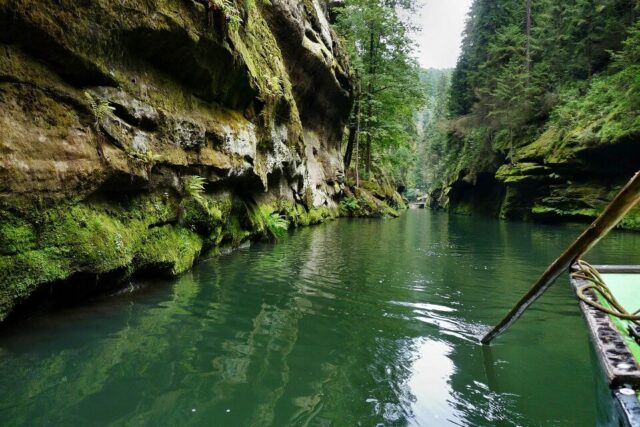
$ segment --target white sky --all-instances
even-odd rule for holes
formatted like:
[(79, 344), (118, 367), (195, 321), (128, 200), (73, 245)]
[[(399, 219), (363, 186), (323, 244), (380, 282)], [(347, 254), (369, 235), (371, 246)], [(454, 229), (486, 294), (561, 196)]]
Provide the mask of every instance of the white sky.
[(422, 7), (418, 16), (416, 16), (415, 22), (423, 28), (413, 36), (419, 48), (417, 57), (421, 66), (425, 68), (451, 68), (455, 67), (459, 53), (467, 13), (473, 0), (417, 0)]

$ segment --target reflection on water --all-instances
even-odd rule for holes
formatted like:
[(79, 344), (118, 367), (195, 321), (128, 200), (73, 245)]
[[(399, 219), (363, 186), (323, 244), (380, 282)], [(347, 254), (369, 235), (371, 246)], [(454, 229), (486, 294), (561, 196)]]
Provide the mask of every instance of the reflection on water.
[[(156, 282), (145, 290), (108, 299), (14, 325), (0, 337), (0, 425), (217, 425), (246, 426), (285, 425), (558, 426), (607, 425), (612, 421), (610, 399), (598, 371), (575, 300), (565, 278), (490, 349), (477, 344), (478, 338), (517, 300), (535, 276), (581, 231), (579, 226), (556, 227), (511, 223), (415, 211), (393, 221), (344, 220), (298, 231), (278, 245), (260, 245), (200, 264), (194, 271), (171, 282)], [(638, 263), (639, 234), (613, 233), (590, 257), (601, 262)]]

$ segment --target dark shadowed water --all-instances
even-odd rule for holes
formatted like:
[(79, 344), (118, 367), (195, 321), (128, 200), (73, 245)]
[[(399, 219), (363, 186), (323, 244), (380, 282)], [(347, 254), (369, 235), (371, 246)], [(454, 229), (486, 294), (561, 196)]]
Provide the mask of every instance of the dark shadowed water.
[[(5, 330), (0, 337), (0, 426), (183, 425), (210, 426), (373, 426), (377, 425), (466, 426), (576, 426), (611, 425), (611, 401), (599, 373), (577, 305), (566, 277), (489, 349), (476, 344), (482, 333), (505, 313), (544, 268), (580, 232), (583, 226), (544, 226), (411, 211), (398, 220), (342, 220), (297, 231), (277, 245), (260, 244), (198, 265), (192, 272), (172, 281), (157, 281), (148, 289), (43, 316)], [(612, 233), (590, 257), (601, 262), (639, 263), (640, 234)]]

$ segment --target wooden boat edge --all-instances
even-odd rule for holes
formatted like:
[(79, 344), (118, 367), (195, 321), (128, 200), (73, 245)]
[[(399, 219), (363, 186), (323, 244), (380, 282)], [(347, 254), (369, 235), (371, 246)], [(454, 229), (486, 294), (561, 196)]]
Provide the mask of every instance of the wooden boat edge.
[(640, 273), (640, 265), (594, 265), (594, 269), (595, 268), (601, 273)]
[[(640, 401), (636, 393), (629, 396), (620, 391), (625, 388), (640, 389), (640, 366), (627, 347), (609, 316), (595, 309), (582, 301), (578, 302), (588, 329), (602, 368), (624, 421), (625, 425), (633, 427), (640, 426)], [(622, 265), (596, 265), (595, 268), (602, 273), (640, 273), (640, 266)], [(571, 277), (571, 284), (575, 289), (586, 284), (586, 280)], [(595, 301), (597, 297), (594, 292), (590, 290), (584, 293)], [(571, 270), (576, 270), (575, 265)], [(622, 365), (621, 369), (618, 365)]]

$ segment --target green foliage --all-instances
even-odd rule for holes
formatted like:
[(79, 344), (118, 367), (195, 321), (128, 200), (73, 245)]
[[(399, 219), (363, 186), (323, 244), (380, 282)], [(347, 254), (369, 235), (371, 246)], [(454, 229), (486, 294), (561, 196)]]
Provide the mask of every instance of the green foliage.
[(425, 88), (426, 102), (424, 107), (419, 113), (417, 122), (419, 135), (416, 146), (416, 159), (414, 167), (410, 170), (411, 178), (407, 180), (407, 185), (425, 190), (438, 183), (443, 171), (439, 170), (446, 155), (445, 148), (447, 144), (446, 135), (447, 124), (445, 116), (451, 82), (451, 70), (430, 70), (421, 70), (421, 79)]
[(111, 117), (115, 108), (111, 106), (107, 100), (98, 96), (94, 96), (89, 92), (85, 90), (84, 95), (89, 103), (90, 107), (95, 119), (94, 125), (97, 129), (101, 121), (108, 117)]
[(406, 172), (411, 169), (408, 165), (415, 158), (413, 154), (416, 131), (414, 116), (425, 100), (419, 77), (419, 69), (413, 56), (414, 46), (410, 36), (413, 26), (407, 17), (415, 7), (414, 1), (345, 0), (337, 9), (336, 29), (344, 40), (357, 80), (358, 90), (356, 104), (360, 106), (354, 110), (351, 123), (359, 123), (358, 129), (359, 149), (357, 153), (356, 167), (364, 167), (367, 178), (373, 169), (389, 171), (400, 181), (406, 179)]
[(255, 211), (252, 216), (254, 224), (263, 237), (273, 241), (277, 241), (285, 236), (290, 224), (288, 220), (278, 212), (273, 212), (273, 209), (269, 206), (262, 206), (255, 209)]
[(181, 206), (184, 212), (181, 219), (181, 225), (191, 230), (196, 231), (200, 234), (209, 238), (222, 223), (223, 215), (221, 209), (211, 202), (190, 198), (182, 201)]
[(640, 64), (640, 22), (638, 22), (629, 29), (627, 38), (623, 43), (623, 47), (621, 51), (612, 55), (614, 62), (614, 66), (617, 70), (621, 70), (627, 67), (636, 66)]
[(620, 51), (612, 55), (611, 73), (602, 73), (593, 77), (590, 81), (579, 81), (565, 84), (559, 90), (557, 107), (552, 111), (548, 125), (551, 128), (564, 130), (562, 138), (558, 137), (552, 144), (546, 144), (547, 155), (556, 157), (570, 156), (574, 145), (586, 145), (595, 139), (600, 143), (614, 143), (629, 137), (640, 134), (640, 47), (640, 23), (630, 28), (628, 37)]
[(223, 0), (222, 5), (223, 11), (228, 20), (228, 24), (231, 31), (237, 32), (242, 24), (243, 20), (240, 11), (232, 0)]
[[(558, 2), (547, 0), (532, 2), (531, 18), (532, 28), (528, 34), (524, 25), (527, 10), (524, 2), (517, 0), (507, 0), (499, 2), (488, 0), (476, 0), (473, 4), (463, 41), (463, 51), (453, 77), (449, 112), (451, 117), (473, 113), (483, 118), (489, 113), (497, 116), (508, 108), (520, 123), (514, 124), (511, 128), (520, 128), (533, 121), (538, 122), (545, 119), (544, 112), (551, 110), (546, 104), (557, 85), (570, 80), (588, 78), (607, 67), (610, 57), (610, 51), (619, 49), (626, 35), (627, 28), (634, 20), (636, 6), (632, 0), (577, 0), (570, 2)], [(510, 107), (512, 97), (520, 99), (516, 108)], [(503, 121), (490, 124), (494, 127), (500, 127), (507, 121), (506, 116)], [(530, 53), (530, 62), (527, 58), (527, 49)]]
[[(244, 24), (249, 22), (249, 17), (252, 10), (256, 5), (256, 0), (240, 0), (241, 7), (238, 6), (237, 1), (231, 0), (218, 0), (228, 21), (229, 29), (234, 32), (238, 32), (242, 26)], [(258, 0), (267, 5), (271, 4), (269, 0)]]
[(419, 162), (429, 172), (415, 179), (428, 188), (444, 187), (463, 177), (468, 183), (481, 173), (493, 174), (501, 164), (510, 164), (525, 158), (535, 158), (550, 162), (567, 161), (580, 149), (594, 144), (615, 142), (638, 134), (639, 127), (640, 24), (634, 23), (640, 11), (640, 4), (632, 0), (576, 0), (565, 2), (546, 0), (526, 2), (519, 0), (475, 0), (465, 29), (461, 56), (452, 75), (446, 110), (447, 121), (441, 119), (437, 127), (426, 128), (424, 150)]
[(142, 151), (140, 150), (130, 149), (126, 151), (128, 157), (135, 162), (143, 164), (147, 166), (152, 166), (161, 159), (161, 156), (155, 153), (151, 150)]
[(352, 214), (356, 212), (360, 209), (360, 206), (357, 199), (351, 196), (344, 199), (340, 202), (340, 210), (345, 213), (348, 214)]
[(195, 175), (190, 176), (183, 177), (183, 183), (184, 191), (193, 199), (202, 204), (204, 204), (205, 200), (203, 195), (205, 190), (204, 186), (206, 182), (205, 178)]
[(277, 213), (273, 213), (264, 217), (265, 227), (269, 234), (272, 238), (277, 240), (283, 238), (286, 234), (289, 227), (289, 222), (283, 217)]

